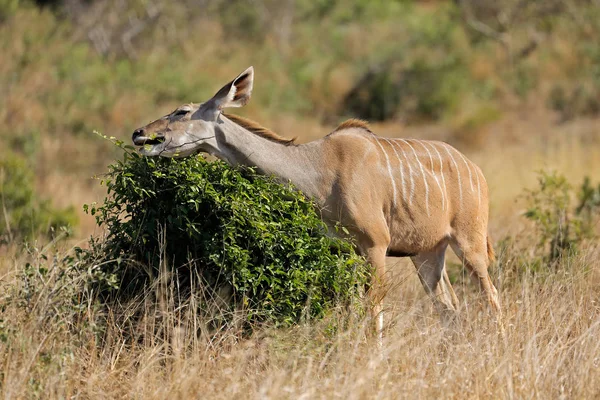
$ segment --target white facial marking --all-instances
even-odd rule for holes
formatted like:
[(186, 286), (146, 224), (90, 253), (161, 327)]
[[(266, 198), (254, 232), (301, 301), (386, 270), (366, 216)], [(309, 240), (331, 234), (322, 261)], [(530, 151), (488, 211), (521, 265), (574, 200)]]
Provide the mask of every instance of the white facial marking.
[(399, 139), (401, 140), (405, 143), (411, 148), (416, 160), (419, 165), (423, 178), (425, 188), (425, 192), (426, 210), (428, 216), (430, 216), (429, 205), (429, 190), (428, 186), (425, 172), (422, 164), (413, 146), (407, 141), (403, 139)]
[(443, 146), (447, 153), (450, 157), (456, 169), (457, 173), (459, 189), (459, 204), (462, 205), (462, 184), (461, 180), (460, 171), (458, 167), (458, 165), (455, 160), (451, 153), (449, 148), (450, 146), (445, 143), (442, 143)]
[(389, 176), (392, 183), (393, 193), (393, 204), (395, 208), (397, 201), (397, 192), (395, 180), (392, 172), (391, 165), (388, 154), (387, 153), (381, 144), (378, 138), (374, 134), (373, 136), (377, 144), (378, 144), (382, 151), (385, 157)]
[[(446, 210), (445, 201), (445, 191), (443, 190), (436, 173), (435, 174), (434, 163), (433, 158), (431, 153), (425, 144), (428, 142), (424, 141), (417, 140), (416, 142), (418, 143), (425, 149), (429, 156), (431, 164), (431, 172), (436, 182), (441, 194), (442, 200), (442, 210)], [(441, 167), (440, 165), (440, 169), (441, 171)]]
[(390, 144), (399, 162), (401, 178), (402, 192), (402, 200), (406, 202), (406, 185), (403, 166), (403, 162), (399, 155), (398, 154), (392, 140), (386, 138), (385, 140)]

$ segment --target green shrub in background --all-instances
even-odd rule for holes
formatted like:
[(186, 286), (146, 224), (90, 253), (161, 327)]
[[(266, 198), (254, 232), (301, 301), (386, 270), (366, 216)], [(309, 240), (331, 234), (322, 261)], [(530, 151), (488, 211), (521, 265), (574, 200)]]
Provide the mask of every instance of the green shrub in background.
[(600, 213), (600, 183), (595, 187), (592, 186), (590, 178), (586, 176), (577, 196), (578, 200), (578, 204), (574, 212), (582, 219), (584, 228), (586, 232), (593, 233), (597, 225), (596, 221)]
[(28, 166), (25, 160), (15, 155), (8, 155), (0, 159), (0, 245), (16, 240), (25, 240), (33, 238), (38, 234), (42, 234), (51, 237), (61, 229), (66, 231), (77, 224), (77, 219), (73, 208), (59, 209), (53, 208), (48, 200), (37, 198), (34, 188), (34, 179), (32, 170)]
[[(334, 1), (216, 0), (199, 4), (188, 1), (174, 3), (169, 7), (156, 7), (156, 3), (142, 0), (97, 2), (82, 0), (21, 1), (0, 0), (0, 46), (7, 61), (0, 77), (0, 86), (10, 89), (0, 100), (4, 124), (11, 127), (11, 136), (26, 139), (31, 132), (45, 132), (56, 137), (74, 137), (87, 142), (83, 134), (95, 126), (103, 126), (103, 130), (117, 132), (133, 130), (145, 115), (166, 112), (182, 102), (207, 97), (213, 81), (229, 79), (229, 75), (252, 62), (261, 78), (261, 90), (256, 92), (250, 112), (287, 113), (300, 117), (322, 118), (332, 124), (346, 115), (374, 120), (400, 119), (413, 122), (450, 119), (473, 103), (502, 111), (514, 97), (544, 99), (566, 119), (600, 113), (600, 52), (594, 40), (600, 30), (600, 8), (588, 1), (562, 2), (521, 2), (441, 1), (426, 5), (411, 1)], [(97, 171), (89, 161), (98, 158), (97, 166), (115, 155), (103, 151), (98, 154), (78, 153), (64, 160), (63, 169), (89, 176)], [(498, 35), (482, 31), (480, 21)], [(34, 6), (51, 3), (52, 7)], [(217, 43), (226, 43), (226, 50)]]
[(539, 187), (526, 193), (528, 208), (524, 215), (528, 219), (533, 221), (538, 240), (537, 246), (538, 252), (547, 262), (554, 262), (569, 253), (575, 251), (585, 232), (579, 219), (575, 217), (571, 211), (571, 195), (572, 187), (564, 176), (554, 173), (548, 173), (542, 172), (538, 179)]
[(15, 12), (19, 6), (19, 0), (0, 0), (0, 22), (9, 17)]
[[(533, 221), (538, 240), (537, 252), (539, 256), (549, 263), (553, 263), (577, 251), (583, 241), (595, 236), (595, 226), (598, 221), (598, 213), (600, 209), (600, 184), (597, 188), (591, 187), (590, 180), (587, 176), (578, 191), (574, 190), (566, 177), (555, 172), (550, 173), (541, 172), (538, 179), (539, 187), (526, 193), (526, 197), (528, 204), (528, 209), (524, 214), (527, 219)], [(575, 197), (577, 201), (577, 205), (572, 204)]]
[[(449, 4), (441, 4), (432, 12), (426, 12), (407, 2), (401, 9), (395, 10), (394, 23), (402, 27), (399, 31), (392, 42), (378, 44), (377, 57), (372, 56), (366, 66), (366, 70), (351, 90), (346, 93), (338, 110), (341, 114), (355, 116), (369, 120), (383, 121), (398, 118), (409, 121), (439, 120), (455, 112), (467, 94), (471, 94), (481, 100), (481, 87), (489, 83), (476, 80), (469, 74), (469, 50), (465, 44), (468, 39), (458, 20), (456, 8)], [(357, 68), (361, 68), (361, 63), (357, 62)], [(387, 20), (381, 14), (382, 22)]]
[(146, 158), (125, 149), (123, 160), (111, 165), (104, 181), (110, 195), (101, 206), (84, 207), (107, 232), (104, 242), (96, 242), (81, 265), (93, 273), (99, 283), (104, 284), (103, 295), (122, 300), (142, 295), (144, 288), (153, 286), (166, 268), (182, 294), (194, 290), (193, 279), (200, 280), (197, 290), (208, 288), (214, 293), (229, 293), (219, 300), (229, 311), (244, 310), (248, 322), (270, 322), (276, 325), (288, 325), (306, 318), (319, 318), (340, 304), (356, 303), (369, 274), (363, 260), (356, 255), (350, 243), (326, 236), (327, 229), (311, 202), (289, 185), (282, 185), (247, 168), (233, 168), (222, 162), (208, 162), (198, 156), (182, 159)]
[[(524, 268), (529, 272), (535, 272), (550, 268), (554, 271), (564, 261), (577, 254), (578, 250), (586, 240), (591, 240), (598, 236), (597, 228), (600, 221), (600, 185), (593, 187), (587, 177), (579, 189), (575, 190), (566, 177), (555, 172), (541, 172), (538, 178), (538, 187), (527, 191), (525, 195), (527, 209), (523, 216), (533, 223), (534, 236), (537, 241), (533, 247), (523, 248), (518, 248), (517, 243), (528, 243), (515, 237), (506, 237), (500, 244), (501, 254), (512, 247), (512, 253), (505, 256), (512, 260), (515, 268)], [(526, 271), (514, 271), (519, 273)]]

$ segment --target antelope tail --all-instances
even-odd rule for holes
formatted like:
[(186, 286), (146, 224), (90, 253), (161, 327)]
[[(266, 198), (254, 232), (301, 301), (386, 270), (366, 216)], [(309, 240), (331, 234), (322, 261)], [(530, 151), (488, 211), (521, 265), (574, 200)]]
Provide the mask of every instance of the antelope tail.
[(487, 250), (488, 258), (490, 262), (494, 262), (496, 259), (496, 258), (492, 244), (489, 234), (487, 237)]

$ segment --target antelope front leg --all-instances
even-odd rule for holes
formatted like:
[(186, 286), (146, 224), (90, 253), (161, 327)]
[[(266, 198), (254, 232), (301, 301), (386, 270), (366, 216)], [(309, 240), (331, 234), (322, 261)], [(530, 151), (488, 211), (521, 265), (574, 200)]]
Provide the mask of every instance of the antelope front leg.
[(369, 296), (371, 304), (371, 313), (372, 319), (375, 323), (375, 329), (378, 347), (381, 349), (383, 345), (383, 329), (384, 323), (383, 300), (387, 290), (385, 259), (387, 248), (387, 246), (376, 246), (368, 248), (365, 252), (368, 261), (373, 269), (371, 280), (371, 285), (369, 289)]

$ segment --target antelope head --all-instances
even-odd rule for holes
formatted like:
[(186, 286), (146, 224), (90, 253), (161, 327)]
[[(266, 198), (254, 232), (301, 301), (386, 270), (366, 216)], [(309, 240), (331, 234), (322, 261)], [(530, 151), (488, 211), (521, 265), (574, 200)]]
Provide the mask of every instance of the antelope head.
[(223, 109), (231, 107), (243, 107), (249, 100), (252, 92), (254, 71), (253, 67), (249, 67), (232, 81), (224, 86), (208, 101), (198, 104), (184, 104), (169, 114), (145, 126), (135, 130), (132, 136), (132, 140), (135, 145), (140, 147), (141, 154), (148, 156), (185, 157), (200, 152), (212, 153), (216, 145), (215, 134), (215, 127), (219, 122), (219, 117)]

